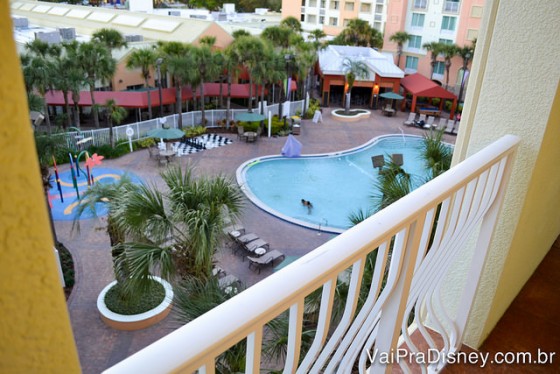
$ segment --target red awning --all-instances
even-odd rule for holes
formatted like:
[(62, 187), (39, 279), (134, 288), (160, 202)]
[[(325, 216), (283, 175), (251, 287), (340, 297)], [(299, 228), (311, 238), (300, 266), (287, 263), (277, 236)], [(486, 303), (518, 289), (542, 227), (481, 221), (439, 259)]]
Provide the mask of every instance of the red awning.
[[(96, 104), (103, 105), (110, 99), (114, 99), (118, 106), (126, 108), (148, 108), (148, 91), (94, 91), (94, 96)], [(231, 98), (249, 98), (249, 84), (232, 84), (231, 93)], [(46, 95), (47, 104), (53, 106), (64, 106), (64, 99), (61, 91), (49, 91)], [(218, 97), (220, 94), (220, 83), (205, 83), (204, 87), (205, 97)], [(175, 88), (166, 88), (162, 90), (162, 104), (166, 105), (175, 104)], [(92, 106), (90, 91), (80, 91), (80, 97), (79, 106)], [(150, 92), (152, 107), (159, 106), (159, 89), (152, 89)], [(190, 86), (182, 88), (182, 96), (183, 100), (189, 100), (193, 98), (193, 92)], [(226, 98), (228, 90), (227, 84), (222, 83), (222, 93)], [(253, 84), (253, 96), (260, 94), (260, 88)], [(195, 94), (196, 98), (200, 96), (200, 89), (198, 87)], [(71, 93), (68, 93), (68, 102), (72, 105)]]
[(449, 99), (451, 100), (456, 99), (456, 96), (452, 93), (446, 90), (440, 86), (429, 79), (417, 73), (415, 74), (409, 75), (401, 79), (400, 83), (403, 88), (411, 93), (416, 96), (435, 98)]

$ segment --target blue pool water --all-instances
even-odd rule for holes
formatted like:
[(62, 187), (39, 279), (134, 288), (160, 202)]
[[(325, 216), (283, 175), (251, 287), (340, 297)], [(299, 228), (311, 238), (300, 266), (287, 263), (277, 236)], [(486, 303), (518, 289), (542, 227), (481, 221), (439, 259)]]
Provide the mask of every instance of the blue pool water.
[[(280, 156), (263, 157), (246, 162), (237, 171), (238, 182), (249, 198), (257, 205), (270, 213), (292, 222), (309, 227), (335, 232), (342, 232), (350, 226), (348, 215), (360, 209), (366, 210), (372, 206), (372, 196), (375, 192), (374, 185), (378, 175), (378, 169), (373, 169), (371, 156), (383, 154), (387, 160), (392, 153), (402, 153), (404, 160), (403, 169), (413, 176), (417, 187), (425, 180), (425, 172), (423, 162), (420, 156), (422, 137), (412, 136), (391, 135), (377, 138), (365, 145), (351, 150), (325, 155), (307, 155), (297, 158), (287, 158)], [(311, 211), (301, 203), (301, 199), (309, 200), (313, 205)]]

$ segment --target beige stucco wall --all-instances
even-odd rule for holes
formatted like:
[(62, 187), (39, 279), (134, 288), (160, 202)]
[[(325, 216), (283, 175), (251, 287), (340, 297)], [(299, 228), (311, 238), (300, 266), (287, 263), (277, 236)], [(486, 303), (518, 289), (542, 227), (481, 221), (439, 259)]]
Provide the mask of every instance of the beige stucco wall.
[[(454, 163), (464, 159), (505, 134), (519, 135), (522, 140), (513, 169), (502, 212), (491, 246), (466, 333), (465, 342), (473, 348), (481, 344), (538, 265), (560, 232), (560, 178), (557, 163), (559, 153), (557, 143), (559, 132), (558, 98), (554, 109), (554, 101), (558, 94), (558, 79), (560, 75), (560, 66), (557, 61), (560, 41), (557, 37), (560, 33), (560, 1), (550, 0), (529, 3), (522, 0), (488, 0), (486, 7), (482, 33), (478, 41), (473, 72), (454, 157)], [(446, 298), (454, 298), (454, 294), (447, 294)]]
[(0, 3), (0, 38), (2, 45), (0, 52), (0, 153), (2, 176), (0, 183), (0, 271), (2, 278), (0, 288), (0, 373), (79, 373), (80, 369), (60, 280), (57, 272), (52, 239), (33, 138), (33, 131), (30, 124), (21, 71), (12, 34), (12, 25), (7, 1)]

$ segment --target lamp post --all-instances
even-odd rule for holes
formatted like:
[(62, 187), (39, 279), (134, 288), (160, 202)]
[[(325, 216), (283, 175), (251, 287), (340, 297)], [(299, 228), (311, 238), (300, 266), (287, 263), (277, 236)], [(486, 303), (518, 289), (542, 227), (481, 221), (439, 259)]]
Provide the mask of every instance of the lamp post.
[(160, 117), (163, 115), (162, 94), (162, 84), (161, 69), (161, 65), (163, 61), (163, 58), (158, 58), (156, 61), (156, 65), (158, 76), (159, 99)]

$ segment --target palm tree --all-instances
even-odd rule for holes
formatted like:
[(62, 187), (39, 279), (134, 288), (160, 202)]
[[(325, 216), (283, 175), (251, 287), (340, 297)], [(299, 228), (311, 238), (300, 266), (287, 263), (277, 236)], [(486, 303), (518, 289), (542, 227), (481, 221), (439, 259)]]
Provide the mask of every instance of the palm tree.
[(393, 42), (397, 43), (397, 67), (400, 67), (400, 62), (401, 56), (403, 52), (403, 45), (409, 40), (411, 35), (404, 31), (399, 31), (392, 35), (389, 40)]
[(280, 22), (280, 27), (288, 28), (292, 30), (293, 32), (300, 33), (302, 30), (301, 22), (296, 18), (292, 16), (289, 16), (285, 18)]
[(231, 90), (233, 77), (238, 73), (240, 63), (239, 62), (235, 53), (233, 53), (232, 46), (231, 44), (223, 53), (223, 66), (228, 74), (226, 78), (227, 82), (227, 89), (226, 112), (226, 125), (229, 130), (230, 120), (234, 120), (231, 114)]
[(350, 106), (351, 91), (353, 87), (354, 83), (356, 79), (366, 79), (369, 75), (369, 71), (366, 64), (362, 61), (345, 58), (343, 62), (343, 69), (345, 77), (347, 84), (347, 88), (345, 100), (345, 114), (349, 114)]
[(383, 45), (383, 38), (381, 33), (371, 26), (367, 21), (356, 18), (349, 21), (347, 26), (342, 31), (332, 42), (332, 44), (359, 46), (375, 48), (381, 48)]
[(442, 141), (443, 137), (443, 130), (438, 131), (430, 131), (423, 136), (423, 140), (421, 148), (422, 153), (421, 154), (424, 161), (425, 167), (428, 172), (428, 177), (426, 182), (438, 176), (449, 169), (451, 165), (451, 161), (453, 153), (452, 149)]
[(80, 99), (80, 93), (82, 86), (85, 82), (85, 72), (83, 68), (79, 63), (78, 55), (79, 43), (75, 41), (64, 44), (65, 53), (68, 61), (65, 65), (66, 70), (64, 76), (69, 89), (72, 93), (74, 126), (80, 129), (79, 103)]
[(232, 36), (235, 40), (236, 39), (243, 36), (251, 36), (251, 35), (247, 30), (243, 29), (239, 29), (232, 32)]
[[(235, 54), (235, 59), (241, 63), (249, 72), (252, 72), (254, 68), (258, 63), (261, 57), (262, 51), (265, 51), (266, 46), (262, 39), (255, 37), (240, 37), (232, 42), (232, 54)], [(252, 104), (253, 94), (252, 90), (253, 86), (252, 75), (249, 73), (249, 91), (248, 108), (249, 112), (252, 112)]]
[(92, 34), (92, 39), (100, 43), (106, 47), (110, 51), (127, 47), (127, 43), (125, 38), (123, 36), (118, 30), (107, 28), (102, 28)]
[(458, 50), (458, 46), (454, 44), (447, 44), (443, 46), (442, 51), (443, 54), (445, 59), (446, 79), (446, 89), (450, 88), (449, 87), (449, 75), (450, 69), (452, 62), (452, 58), (457, 55)]
[(212, 82), (218, 78), (221, 69), (220, 56), (213, 52), (208, 45), (203, 44), (199, 47), (194, 49), (193, 54), (194, 66), (200, 78), (201, 107), (202, 125), (204, 126), (206, 122), (205, 113), (205, 103), (204, 82)]
[(464, 87), (466, 76), (468, 70), (468, 66), (473, 57), (474, 53), (474, 46), (473, 45), (469, 46), (465, 46), (458, 48), (457, 55), (462, 58), (462, 72), (461, 83), (458, 98), (458, 103), (462, 103), (461, 102), (463, 95)]
[(430, 79), (433, 79), (433, 75), (438, 55), (443, 52), (442, 51), (445, 45), (445, 44), (438, 42), (432, 42), (428, 43), (425, 43), (422, 47), (426, 49), (426, 50), (432, 54), (430, 54), (431, 62), (431, 70)]
[(164, 42), (159, 45), (160, 52), (163, 56), (166, 63), (167, 70), (171, 75), (173, 79), (176, 92), (176, 113), (178, 116), (178, 127), (182, 130), (182, 86), (189, 77), (189, 69), (192, 69), (193, 65), (192, 57), (190, 51), (192, 47), (189, 45), (178, 42)]
[(295, 32), (291, 28), (285, 27), (276, 26), (272, 26), (264, 29), (260, 37), (270, 42), (275, 47), (279, 49), (287, 49), (290, 45), (290, 36)]
[[(307, 95), (309, 91), (310, 87), (310, 82), (314, 67), (318, 57), (317, 52), (313, 43), (301, 43), (297, 46), (296, 59), (296, 63), (299, 68), (301, 72), (300, 76), (302, 77), (303, 81), (303, 90), (304, 108), (307, 108)], [(302, 113), (302, 117), (303, 115), (306, 113)]]
[(77, 55), (78, 62), (85, 72), (86, 77), (86, 81), (89, 87), (92, 104), (95, 128), (99, 128), (99, 122), (98, 107), (96, 106), (94, 94), (96, 80), (104, 80), (113, 76), (116, 70), (116, 62), (111, 56), (108, 50), (102, 45), (97, 42), (87, 42), (79, 44)]
[(114, 99), (110, 99), (106, 101), (104, 106), (107, 116), (107, 120), (109, 128), (109, 138), (111, 147), (114, 147), (113, 128), (113, 123), (119, 124), (125, 119), (128, 114), (125, 108), (118, 107)]
[(126, 67), (129, 69), (141, 69), (141, 74), (144, 79), (146, 88), (148, 93), (147, 97), (148, 99), (148, 103), (149, 119), (153, 119), (152, 118), (151, 89), (149, 85), (149, 81), (151, 68), (155, 65), (157, 57), (156, 53), (152, 49), (145, 48), (141, 49), (137, 49), (131, 52), (127, 60)]
[(216, 36), (206, 35), (199, 40), (200, 45), (205, 45), (211, 48), (214, 47), (215, 44), (217, 40)]
[(161, 174), (167, 188), (165, 193), (158, 190), (155, 186), (141, 185), (137, 190), (129, 192), (114, 212), (115, 222), (119, 230), (124, 233), (128, 241), (122, 244), (123, 252), (122, 259), (127, 265), (134, 283), (139, 284), (146, 280), (153, 269), (158, 269), (166, 279), (170, 279), (171, 275), (176, 274), (181, 278), (189, 276), (207, 278), (211, 277), (213, 265), (213, 256), (223, 233), (227, 216), (238, 216), (242, 202), (241, 193), (235, 184), (225, 177), (200, 177), (196, 180), (192, 174), (192, 169), (188, 168), (184, 171), (177, 167), (171, 167)]

